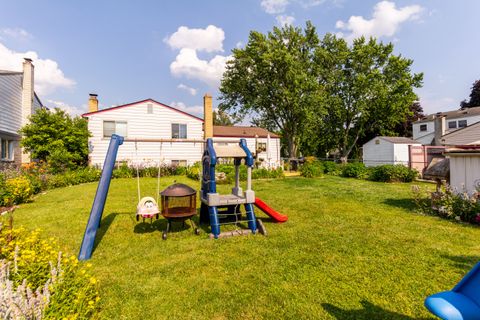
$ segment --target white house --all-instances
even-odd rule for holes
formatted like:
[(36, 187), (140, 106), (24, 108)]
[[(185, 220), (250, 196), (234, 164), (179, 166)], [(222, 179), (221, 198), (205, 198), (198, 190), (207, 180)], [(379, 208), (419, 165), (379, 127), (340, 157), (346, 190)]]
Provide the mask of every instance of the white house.
[(480, 145), (480, 121), (475, 123), (468, 126), (449, 133), (442, 136), (441, 140), (442, 144), (449, 146), (468, 145)]
[(402, 164), (408, 166), (410, 165), (410, 149), (412, 146), (421, 147), (421, 144), (417, 141), (403, 137), (393, 137), (379, 136), (363, 144), (363, 163), (367, 166), (376, 166), (386, 164)]
[(475, 107), (471, 108), (467, 108), (451, 111), (438, 113), (429, 115), (420, 120), (417, 121), (412, 124), (413, 139), (425, 145), (440, 145), (442, 144), (440, 140), (443, 135), (448, 134), (471, 125), (480, 121), (480, 107)]
[(28, 154), (22, 152), (19, 143), (21, 137), (18, 132), (21, 127), (28, 123), (28, 117), (38, 109), (42, 107), (42, 103), (34, 91), (34, 67), (31, 59), (25, 58), (22, 72), (0, 70), (0, 167), (6, 163), (13, 163), (18, 164), (31, 162)]
[(91, 93), (89, 101), (89, 112), (82, 115), (88, 120), (88, 128), (92, 135), (89, 139), (90, 154), (89, 159), (91, 165), (102, 166), (104, 161), (111, 135), (115, 133), (125, 137), (125, 142), (119, 149), (116, 161), (141, 162), (147, 165), (160, 162), (167, 165), (191, 165), (202, 159), (205, 138), (211, 137), (219, 143), (238, 143), (240, 138), (245, 138), (249, 148), (261, 164), (266, 167), (277, 167), (281, 164), (280, 159), (280, 141), (279, 136), (264, 129), (256, 127), (222, 126), (213, 126), (212, 97), (206, 94), (204, 98), (204, 110), (205, 120), (152, 99), (148, 99), (106, 109), (98, 110), (98, 104), (97, 95)]

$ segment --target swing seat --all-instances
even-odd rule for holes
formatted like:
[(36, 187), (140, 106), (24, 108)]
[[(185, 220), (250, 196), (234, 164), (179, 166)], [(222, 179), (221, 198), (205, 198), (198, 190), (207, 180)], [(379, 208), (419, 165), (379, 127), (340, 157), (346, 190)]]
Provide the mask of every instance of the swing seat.
[(143, 218), (152, 218), (159, 214), (160, 212), (158, 205), (153, 197), (143, 197), (140, 201), (137, 206), (137, 211), (136, 213), (137, 217), (139, 216)]

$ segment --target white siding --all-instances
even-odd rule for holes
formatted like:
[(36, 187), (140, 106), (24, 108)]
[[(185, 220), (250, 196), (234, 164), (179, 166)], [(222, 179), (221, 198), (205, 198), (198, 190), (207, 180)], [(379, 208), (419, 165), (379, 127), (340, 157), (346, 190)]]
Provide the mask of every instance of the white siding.
[(21, 126), (21, 120), (22, 82), (21, 84), (22, 74), (17, 74), (7, 75), (5, 74), (0, 76), (0, 131), (10, 133), (16, 135)]
[[(394, 164), (401, 164), (407, 166), (409, 165), (409, 144), (395, 144), (394, 147)], [(412, 146), (421, 146), (421, 144), (412, 144)]]
[(374, 138), (368, 142), (363, 145), (363, 161), (366, 166), (375, 166), (385, 164), (393, 164), (394, 154), (394, 147), (393, 143), (387, 141), (380, 138)]
[[(203, 139), (202, 120), (195, 118), (153, 102), (148, 101), (133, 105), (96, 113), (88, 117), (88, 127), (93, 136), (88, 140), (91, 147), (90, 159), (91, 165), (102, 166), (110, 139), (103, 137), (103, 121), (127, 121), (127, 139), (172, 139), (171, 123), (187, 124), (187, 139), (195, 139), (199, 141)], [(138, 155), (135, 149), (135, 142), (125, 142), (119, 149), (116, 161), (131, 161), (156, 162), (160, 159), (165, 164), (170, 164), (171, 160), (186, 160), (189, 165), (200, 160), (203, 149), (203, 142), (137, 142)], [(147, 104), (153, 104), (153, 114), (147, 114)]]
[(471, 194), (476, 191), (476, 187), (480, 186), (480, 154), (458, 154), (452, 155), (451, 153), (450, 158), (450, 185), (456, 192), (460, 193), (465, 190)]
[[(458, 121), (465, 120), (467, 121), (467, 126), (471, 125), (480, 121), (480, 115), (474, 115), (476, 116), (471, 116), (459, 118), (451, 119), (446, 118), (446, 129), (445, 127), (446, 133), (450, 133), (460, 129), (458, 126)], [(455, 121), (457, 126), (457, 128), (455, 129), (449, 129), (449, 122), (452, 122)]]
[[(434, 121), (427, 121), (429, 122), (413, 123), (412, 126), (412, 133), (413, 139), (422, 143), (423, 144), (431, 144), (434, 134), (435, 129), (434, 126)], [(424, 131), (420, 131), (420, 127), (422, 125), (426, 125), (428, 130)], [(428, 142), (423, 142), (427, 140), (430, 139)]]

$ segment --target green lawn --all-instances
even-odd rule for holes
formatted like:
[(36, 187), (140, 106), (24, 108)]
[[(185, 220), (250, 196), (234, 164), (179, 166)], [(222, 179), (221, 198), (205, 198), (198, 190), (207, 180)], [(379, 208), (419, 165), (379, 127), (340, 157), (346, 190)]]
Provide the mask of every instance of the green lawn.
[[(321, 179), (288, 178), (281, 180), (253, 181), (257, 195), (278, 211), (290, 217), (286, 224), (271, 223), (264, 214), (257, 210), (257, 216), (265, 221), (268, 237), (257, 235), (210, 241), (205, 231), (199, 236), (178, 226), (166, 242), (161, 240), (161, 231), (166, 223), (162, 218), (151, 225), (135, 222), (136, 182), (133, 178), (113, 180), (91, 263), (100, 281), (102, 301), (102, 318), (119, 319), (396, 319), (430, 319), (423, 306), (424, 297), (437, 291), (450, 289), (480, 258), (480, 229), (413, 213), (409, 184), (386, 184), (328, 176)], [(43, 230), (48, 234), (59, 238), (65, 251), (77, 255), (96, 187), (93, 183), (49, 191), (15, 211), (15, 224)], [(183, 177), (162, 177), (162, 188), (176, 180), (198, 188), (200, 184)], [(155, 191), (156, 179), (142, 179), (142, 188), (147, 194)], [(229, 186), (222, 186), (220, 191), (226, 192)]]

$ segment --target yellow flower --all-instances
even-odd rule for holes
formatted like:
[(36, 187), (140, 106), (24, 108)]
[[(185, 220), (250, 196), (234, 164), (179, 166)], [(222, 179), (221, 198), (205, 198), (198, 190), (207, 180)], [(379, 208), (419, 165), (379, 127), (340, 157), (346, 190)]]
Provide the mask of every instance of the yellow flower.
[(94, 303), (95, 302), (91, 300), (87, 303), (90, 305), (93, 305)]
[(90, 283), (92, 284), (96, 284), (97, 282), (97, 280), (93, 277), (91, 278), (90, 279)]

